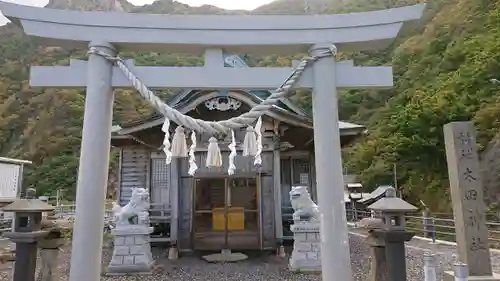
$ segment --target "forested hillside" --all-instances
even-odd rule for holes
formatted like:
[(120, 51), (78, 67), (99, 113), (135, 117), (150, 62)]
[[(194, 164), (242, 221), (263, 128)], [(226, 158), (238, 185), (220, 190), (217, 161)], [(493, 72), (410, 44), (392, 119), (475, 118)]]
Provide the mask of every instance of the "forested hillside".
[[(490, 82), (491, 78), (500, 77), (500, 0), (433, 0), (424, 18), (425, 24), (410, 37), (400, 38), (387, 50), (340, 55), (345, 58), (353, 58), (358, 65), (394, 65), (395, 87), (390, 90), (353, 90), (341, 93), (340, 118), (366, 125), (369, 133), (347, 150), (344, 157), (348, 172), (361, 175), (361, 180), (369, 190), (377, 184), (392, 183), (393, 164), (397, 166), (398, 184), (409, 201), (419, 204), (418, 197), (435, 210), (448, 210), (448, 186), (442, 127), (446, 122), (473, 119), (477, 125), (481, 150), (489, 146), (489, 151), (495, 151), (500, 125), (500, 100), (497, 96), (500, 86)], [(28, 86), (29, 65), (67, 64), (70, 58), (86, 59), (85, 52), (36, 45), (25, 37), (18, 28), (10, 24), (0, 28), (0, 155), (32, 160), (35, 164), (27, 170), (25, 183), (36, 187), (40, 193), (50, 193), (59, 188), (66, 188), (70, 197), (74, 192), (76, 179), (83, 112), (84, 96), (82, 90), (32, 90)], [(157, 1), (150, 5), (137, 7), (125, 1), (101, 0), (52, 0), (48, 6), (61, 9), (102, 10), (143, 13), (218, 14), (271, 14), (338, 13), (381, 9), (424, 2), (417, 0), (309, 0), (307, 4), (299, 0), (280, 0), (252, 11), (228, 11), (212, 6), (191, 7), (171, 0)], [(120, 123), (136, 119), (151, 113), (151, 108), (144, 104), (134, 91), (121, 91), (116, 95), (115, 122)], [(203, 59), (172, 54), (148, 53), (136, 54), (128, 53), (122, 55), (144, 65), (200, 65)], [(287, 65), (291, 58), (268, 56), (247, 58), (252, 65)], [(294, 99), (304, 107), (310, 107), (309, 93), (299, 93)], [(488, 184), (490, 201), (500, 191), (496, 178)]]
[[(341, 100), (343, 107), (343, 117), (366, 124), (370, 131), (369, 135), (350, 149), (347, 156), (349, 170), (361, 172), (363, 183), (372, 186), (378, 182), (392, 182), (392, 164), (397, 166), (398, 183), (407, 197), (418, 203), (416, 198), (420, 198), (433, 209), (448, 210), (449, 193), (442, 126), (451, 121), (472, 120), (476, 123), (481, 152), (497, 134), (499, 128), (500, 100), (498, 96), (500, 85), (493, 84), (490, 80), (500, 74), (500, 1), (468, 0), (438, 0), (431, 3), (432, 7), (427, 13), (428, 23), (420, 34), (398, 41), (390, 52), (381, 53), (358, 57), (368, 63), (389, 63), (394, 66), (395, 78), (395, 86), (393, 90), (380, 92), (366, 91), (351, 91), (344, 94)], [(494, 194), (500, 192), (498, 181), (489, 185), (488, 200), (494, 202)], [(485, 179), (489, 179), (492, 175), (488, 170), (493, 163), (489, 163), (486, 167)]]

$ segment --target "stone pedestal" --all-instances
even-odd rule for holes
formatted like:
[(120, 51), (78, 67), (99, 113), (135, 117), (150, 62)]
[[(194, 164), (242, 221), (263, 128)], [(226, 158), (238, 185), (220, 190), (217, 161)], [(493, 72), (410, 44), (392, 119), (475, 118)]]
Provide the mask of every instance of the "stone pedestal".
[(40, 249), (40, 259), (41, 263), (40, 270), (38, 274), (37, 281), (59, 281), (58, 258), (59, 256), (60, 248), (64, 243), (64, 239), (43, 239), (39, 241), (38, 245)]
[(38, 246), (37, 244), (40, 239), (48, 234), (48, 231), (35, 231), (33, 232), (9, 232), (2, 234), (7, 238), (16, 243), (16, 257), (13, 268), (13, 281), (35, 281), (36, 263)]
[(59, 278), (58, 263), (58, 256), (60, 249), (40, 249), (40, 253), (41, 263), (40, 271), (37, 278), (37, 281), (56, 281), (60, 280)]
[[(371, 230), (370, 233), (370, 239), (376, 243), (373, 244), (378, 244), (378, 247), (385, 247), (385, 264), (386, 272), (379, 272), (383, 275), (387, 274), (387, 280), (396, 281), (407, 281), (406, 269), (405, 242), (409, 242), (414, 235), (414, 233), (405, 231)], [(383, 258), (380, 252), (376, 258)]]
[(386, 254), (385, 241), (378, 236), (373, 235), (373, 230), (370, 230), (367, 242), (370, 246), (371, 250), (371, 255), (372, 259), (371, 260), (370, 271), (369, 276), (367, 280), (370, 281), (388, 281)]
[[(466, 279), (469, 281), (500, 281), (500, 275), (494, 273), (490, 276), (470, 276)], [(445, 271), (443, 274), (443, 281), (454, 281), (455, 279), (455, 273), (452, 271)]]
[(321, 244), (319, 223), (302, 222), (296, 223), (291, 226), (291, 230), (294, 234), (294, 245), (292, 254), (289, 261), (289, 266), (290, 270), (298, 272), (321, 272)]
[(135, 226), (117, 227), (110, 232), (114, 235), (114, 248), (111, 262), (108, 267), (107, 275), (147, 274), (151, 274), (151, 271), (154, 261), (152, 257), (150, 243), (150, 234), (153, 230), (150, 226)]

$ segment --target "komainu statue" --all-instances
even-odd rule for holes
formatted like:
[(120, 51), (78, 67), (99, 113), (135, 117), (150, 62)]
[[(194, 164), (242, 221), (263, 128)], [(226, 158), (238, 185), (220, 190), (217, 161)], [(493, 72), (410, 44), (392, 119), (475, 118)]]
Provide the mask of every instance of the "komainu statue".
[(113, 207), (115, 228), (111, 229), (111, 233), (114, 237), (114, 246), (112, 258), (109, 264), (107, 273), (113, 275), (144, 274), (151, 274), (153, 264), (154, 264), (149, 238), (153, 228), (149, 226), (149, 210), (150, 206), (149, 197), (149, 192), (143, 188), (134, 188), (129, 203), (122, 207), (116, 204)]
[(307, 222), (320, 221), (320, 216), (318, 207), (312, 200), (306, 186), (294, 186), (289, 193), (291, 205), (294, 210), (293, 217), (294, 222), (301, 222), (299, 221)]
[(149, 210), (150, 206), (149, 199), (149, 193), (146, 189), (142, 188), (133, 188), (131, 198), (128, 204), (122, 207), (115, 203), (113, 203), (113, 207), (114, 221), (116, 227), (122, 226), (135, 225), (149, 225)]

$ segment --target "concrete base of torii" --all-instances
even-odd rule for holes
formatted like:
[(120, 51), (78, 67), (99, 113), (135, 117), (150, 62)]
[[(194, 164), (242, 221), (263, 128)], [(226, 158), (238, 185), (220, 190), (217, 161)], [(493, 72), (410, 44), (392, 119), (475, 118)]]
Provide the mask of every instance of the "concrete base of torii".
[[(500, 281), (500, 275), (495, 273), (494, 272), (492, 276), (470, 276), (466, 279), (469, 281)], [(454, 281), (455, 279), (455, 275), (453, 271), (446, 271), (443, 273), (443, 277), (442, 281)]]

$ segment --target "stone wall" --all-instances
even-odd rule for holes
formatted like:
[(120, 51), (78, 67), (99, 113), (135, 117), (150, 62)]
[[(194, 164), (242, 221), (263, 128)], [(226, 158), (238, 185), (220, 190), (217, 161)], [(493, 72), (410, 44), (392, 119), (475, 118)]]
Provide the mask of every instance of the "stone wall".
[(290, 259), (289, 266), (292, 271), (321, 271), (321, 243), (318, 223), (299, 223), (291, 226), (291, 229), (294, 234), (294, 242), (293, 251)]

